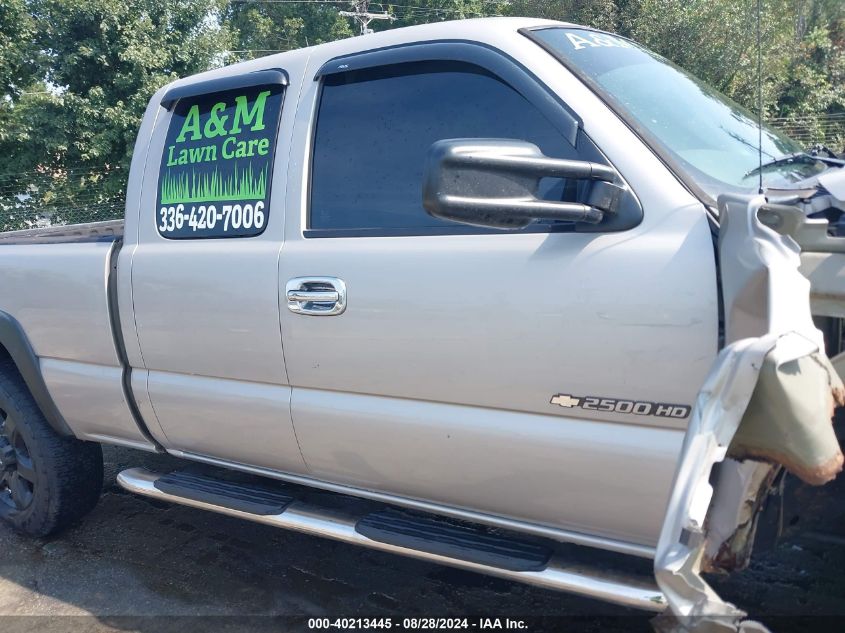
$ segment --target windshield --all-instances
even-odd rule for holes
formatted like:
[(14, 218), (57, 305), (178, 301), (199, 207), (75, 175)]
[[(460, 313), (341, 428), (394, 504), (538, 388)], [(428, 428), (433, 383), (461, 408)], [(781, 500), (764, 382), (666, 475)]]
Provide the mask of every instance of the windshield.
[[(570, 68), (595, 88), (623, 117), (631, 121), (645, 139), (670, 155), (674, 163), (712, 199), (726, 191), (756, 191), (758, 184), (758, 127), (754, 115), (715, 90), (664, 59), (627, 40), (593, 30), (553, 27), (530, 31), (530, 36), (550, 50)], [(824, 170), (825, 166), (818, 161), (808, 160), (763, 166), (763, 186), (776, 188), (804, 179)], [(762, 158), (764, 164), (802, 150), (801, 146), (784, 135), (764, 126), (762, 133)]]

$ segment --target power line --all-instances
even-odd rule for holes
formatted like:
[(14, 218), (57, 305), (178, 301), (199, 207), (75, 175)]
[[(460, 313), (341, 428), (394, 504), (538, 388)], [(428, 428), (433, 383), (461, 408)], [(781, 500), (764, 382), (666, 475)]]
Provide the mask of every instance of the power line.
[[(395, 4), (388, 2), (374, 2), (371, 4), (376, 4), (382, 7), (400, 8), (421, 13), (437, 14), (435, 13), (446, 14), (481, 15), (486, 15), (478, 11), (469, 11), (455, 8), (435, 7), (419, 5)], [(230, 0), (234, 4), (324, 4), (329, 5), (348, 4), (350, 0)], [(482, 4), (487, 4), (506, 5), (510, 3), (506, 0), (504, 1), (496, 0), (482, 0)], [(358, 4), (353, 1), (353, 5)]]
[(353, 8), (352, 11), (339, 11), (338, 14), (345, 17), (352, 17), (360, 26), (361, 34), (363, 35), (374, 32), (369, 27), (370, 23), (375, 20), (388, 20), (392, 22), (397, 18), (386, 11), (375, 13), (369, 11), (369, 0), (356, 0), (351, 3)]
[[(485, 17), (489, 15), (481, 11), (473, 11), (456, 8), (437, 7), (407, 4), (396, 4), (381, 1), (371, 3), (380, 7), (382, 11), (376, 12), (370, 11), (371, 0), (230, 0), (234, 4), (294, 5), (323, 4), (329, 6), (351, 4), (351, 10), (339, 10), (338, 15), (352, 18), (360, 27), (361, 35), (373, 32), (369, 26), (371, 22), (378, 20), (388, 20), (392, 22), (398, 18), (411, 19), (432, 19), (450, 16), (463, 17)], [(280, 50), (267, 50), (229, 51), (233, 54), (240, 53), (262, 53), (285, 52)], [(480, 0), (481, 4), (506, 5), (510, 4), (509, 0)]]

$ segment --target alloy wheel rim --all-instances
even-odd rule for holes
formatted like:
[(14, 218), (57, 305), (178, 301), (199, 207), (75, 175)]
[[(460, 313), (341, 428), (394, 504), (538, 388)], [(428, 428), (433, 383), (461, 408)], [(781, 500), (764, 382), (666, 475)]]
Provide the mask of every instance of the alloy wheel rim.
[(30, 453), (13, 415), (0, 407), (0, 511), (22, 511), (29, 507), (33, 501), (36, 482), (36, 473)]

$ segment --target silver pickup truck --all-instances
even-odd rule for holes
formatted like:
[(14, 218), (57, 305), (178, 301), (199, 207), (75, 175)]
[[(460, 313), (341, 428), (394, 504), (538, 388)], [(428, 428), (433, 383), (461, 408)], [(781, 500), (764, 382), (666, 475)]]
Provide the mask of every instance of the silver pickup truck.
[(759, 509), (776, 494), (785, 470), (815, 485), (833, 479), (843, 463), (830, 420), (843, 389), (828, 355), (838, 354), (845, 307), (845, 241), (835, 233), (845, 205), (844, 161), (823, 153), (810, 154), (754, 118), (715, 91), (629, 40), (579, 26), (531, 19), (491, 19), (442, 23), (389, 31), (262, 58), (177, 81), (154, 94), (141, 124), (132, 160), (124, 221), (0, 234), (0, 513), (15, 527), (34, 536), (52, 533), (90, 511), (101, 493), (103, 443), (162, 452), (216, 467), (160, 474), (137, 468), (120, 473), (119, 484), (136, 493), (290, 529), (656, 611), (665, 610), (692, 626), (719, 615), (741, 628), (744, 612), (717, 597), (699, 574), (747, 564)]

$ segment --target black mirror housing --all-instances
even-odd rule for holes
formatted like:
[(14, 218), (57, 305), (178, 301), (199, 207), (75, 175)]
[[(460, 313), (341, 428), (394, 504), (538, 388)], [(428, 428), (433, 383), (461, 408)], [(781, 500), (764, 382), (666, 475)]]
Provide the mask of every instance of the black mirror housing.
[[(448, 139), (433, 143), (427, 155), (423, 187), (423, 206), (430, 215), (475, 226), (514, 230), (524, 228), (537, 219), (557, 220), (595, 224), (601, 223), (607, 213), (614, 213), (624, 188), (615, 183), (618, 179), (615, 170), (605, 165), (591, 162), (550, 158), (544, 155), (536, 145), (527, 142), (504, 139)], [(546, 201), (537, 198), (538, 185), (543, 178), (591, 180), (592, 184), (586, 203)]]

